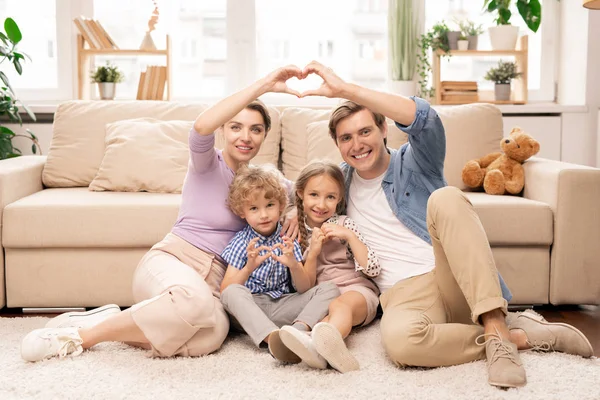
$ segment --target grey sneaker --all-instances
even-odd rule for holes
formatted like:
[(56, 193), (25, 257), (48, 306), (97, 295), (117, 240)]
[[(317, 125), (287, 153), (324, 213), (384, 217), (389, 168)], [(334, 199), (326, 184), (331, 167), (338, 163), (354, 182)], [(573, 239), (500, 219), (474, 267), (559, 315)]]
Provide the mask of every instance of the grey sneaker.
[(348, 349), (342, 336), (335, 326), (329, 323), (322, 322), (315, 325), (312, 331), (312, 340), (317, 351), (332, 367), (342, 373), (358, 370), (360, 367), (358, 362)]
[(46, 328), (34, 330), (24, 337), (21, 344), (21, 355), (24, 360), (31, 362), (40, 361), (49, 358), (56, 357), (63, 358), (68, 355), (77, 356), (83, 352), (82, 345), (83, 341), (80, 336), (77, 328)]
[(481, 346), (485, 345), (488, 369), (488, 383), (491, 385), (505, 388), (514, 387), (520, 387), (525, 385), (527, 381), (525, 371), (518, 352), (517, 346), (508, 340), (503, 340), (498, 333), (496, 334), (485, 334), (481, 335), (476, 338), (476, 343)]
[(89, 328), (96, 325), (111, 316), (120, 312), (120, 307), (114, 304), (110, 304), (84, 312), (70, 312), (64, 313), (53, 318), (44, 326), (47, 328), (59, 328), (74, 327), (79, 329), (84, 328)]
[(286, 346), (282, 341), (280, 335), (281, 330), (275, 330), (269, 335), (268, 348), (271, 355), (276, 359), (283, 362), (296, 364), (302, 362), (301, 358), (288, 348)]
[(283, 326), (280, 331), (280, 337), (285, 346), (298, 356), (308, 365), (313, 368), (320, 369), (327, 369), (327, 362), (316, 350), (310, 335), (310, 333), (301, 331), (291, 326)]
[(533, 310), (527, 310), (508, 320), (508, 329), (520, 329), (524, 331), (527, 337), (527, 344), (535, 351), (557, 351), (580, 356), (588, 358), (593, 356), (594, 352), (591, 344), (582, 332), (570, 325), (563, 323), (551, 323)]

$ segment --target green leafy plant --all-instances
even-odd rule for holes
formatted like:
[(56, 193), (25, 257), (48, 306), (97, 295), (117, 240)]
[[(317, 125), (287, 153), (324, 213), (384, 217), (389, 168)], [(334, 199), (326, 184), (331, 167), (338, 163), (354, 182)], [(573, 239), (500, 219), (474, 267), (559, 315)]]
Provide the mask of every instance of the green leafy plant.
[(426, 99), (431, 98), (435, 95), (435, 88), (429, 88), (429, 74), (431, 73), (430, 52), (435, 52), (438, 50), (444, 51), (446, 55), (450, 55), (450, 52), (448, 40), (448, 33), (450, 29), (444, 21), (434, 24), (431, 30), (421, 35), (419, 39), (419, 48), (420, 50), (417, 59), (417, 69), (419, 77), (418, 87), (419, 85), (419, 96)]
[(465, 20), (463, 21), (459, 21), (458, 24), (463, 36), (476, 36), (480, 35), (484, 33), (484, 30), (481, 24), (477, 25), (473, 21), (469, 20)]
[[(516, 0), (517, 10), (530, 30), (536, 33), (541, 23), (541, 18), (542, 10), (539, 0)], [(513, 0), (484, 0), (484, 10), (495, 15), (495, 21), (497, 25), (509, 25), (512, 14), (510, 7)]]
[(486, 80), (492, 81), (497, 84), (506, 84), (511, 82), (511, 80), (519, 77), (523, 74), (517, 71), (517, 66), (515, 62), (504, 62), (500, 60), (497, 67), (489, 69), (485, 76)]
[(467, 36), (461, 33), (458, 39), (459, 41), (460, 39), (462, 41), (467, 40)]
[[(22, 39), (22, 35), (18, 26), (12, 18), (6, 18), (4, 22), (4, 32), (0, 31), (0, 65), (7, 61), (13, 66), (20, 76), (23, 70), (22, 65), (26, 58), (30, 60), (32, 59), (25, 53), (18, 51), (17, 46)], [(19, 113), (19, 107), (23, 108), (31, 118), (32, 120), (36, 120), (35, 114), (24, 104), (17, 98), (14, 90), (4, 72), (0, 71), (0, 79), (2, 82), (0, 86), (0, 115), (7, 115), (10, 121), (18, 124), (22, 127), (22, 119)], [(24, 137), (30, 139), (32, 143), (31, 151), (35, 154), (41, 151), (38, 140), (34, 133), (27, 129), (25, 134), (16, 133), (6, 126), (0, 126), (0, 159), (12, 158), (22, 155), (21, 150), (13, 146), (12, 140), (16, 137)]]
[(390, 11), (388, 15), (389, 30), (391, 50), (392, 74), (392, 79), (400, 81), (411, 81), (414, 77), (417, 65), (418, 32), (419, 28), (414, 16), (419, 14), (413, 11), (413, 0), (393, 0), (390, 5)]
[(107, 82), (118, 83), (124, 81), (124, 75), (117, 66), (112, 65), (107, 60), (106, 66), (98, 66), (95, 71), (92, 72), (91, 76), (92, 82), (97, 83), (103, 83)]

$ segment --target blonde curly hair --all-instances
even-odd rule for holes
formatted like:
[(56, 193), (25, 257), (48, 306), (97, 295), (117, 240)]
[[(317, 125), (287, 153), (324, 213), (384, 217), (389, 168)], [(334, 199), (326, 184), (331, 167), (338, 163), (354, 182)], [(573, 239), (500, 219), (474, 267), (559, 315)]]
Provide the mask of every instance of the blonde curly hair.
[(266, 199), (279, 201), (281, 210), (287, 205), (287, 191), (283, 184), (283, 175), (274, 167), (267, 165), (258, 166), (254, 165), (242, 165), (237, 171), (233, 181), (229, 189), (229, 193), (227, 203), (232, 212), (238, 216), (243, 217), (243, 209), (244, 205), (253, 200), (259, 191), (263, 191)]

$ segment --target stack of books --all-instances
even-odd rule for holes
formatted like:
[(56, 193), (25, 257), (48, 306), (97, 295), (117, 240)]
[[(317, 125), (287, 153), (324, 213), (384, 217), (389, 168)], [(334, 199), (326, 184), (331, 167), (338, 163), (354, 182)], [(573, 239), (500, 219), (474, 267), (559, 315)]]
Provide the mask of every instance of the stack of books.
[(441, 93), (442, 101), (455, 102), (463, 102), (467, 103), (471, 102), (475, 102), (479, 100), (478, 91), (478, 85), (476, 81), (441, 81)]
[(118, 47), (114, 41), (102, 26), (99, 21), (82, 17), (78, 17), (73, 20), (83, 38), (88, 44), (91, 49), (118, 49)]
[(167, 66), (148, 66), (145, 72), (141, 72), (136, 99), (139, 100), (163, 100), (167, 77)]

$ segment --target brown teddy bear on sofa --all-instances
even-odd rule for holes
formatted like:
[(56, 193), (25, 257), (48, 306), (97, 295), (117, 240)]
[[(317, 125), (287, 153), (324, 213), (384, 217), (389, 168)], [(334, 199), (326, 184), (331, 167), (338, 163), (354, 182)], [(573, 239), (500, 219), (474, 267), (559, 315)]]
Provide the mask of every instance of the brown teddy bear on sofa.
[(504, 153), (500, 152), (491, 153), (479, 159), (468, 161), (462, 171), (462, 180), (468, 187), (475, 188), (483, 187), (486, 193), (494, 195), (501, 195), (506, 193), (513, 194), (519, 194), (522, 190), (524, 186), (524, 170), (522, 164), (525, 160), (538, 153), (541, 145), (529, 135), (525, 133), (519, 128), (516, 127), (512, 129), (509, 137), (501, 139), (501, 147)]

